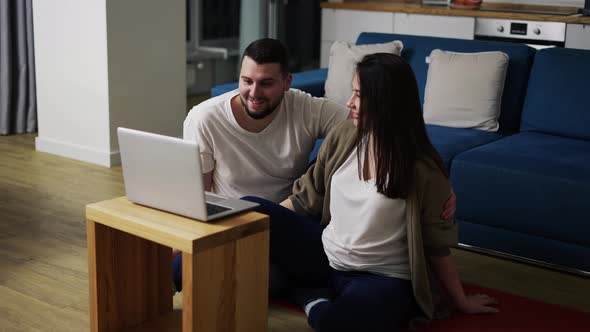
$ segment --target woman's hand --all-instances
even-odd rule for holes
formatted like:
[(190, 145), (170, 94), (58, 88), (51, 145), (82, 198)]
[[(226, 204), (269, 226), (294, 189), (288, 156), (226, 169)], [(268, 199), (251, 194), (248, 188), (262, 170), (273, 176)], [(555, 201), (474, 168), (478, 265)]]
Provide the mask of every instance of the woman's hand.
[(498, 312), (499, 310), (492, 305), (497, 305), (497, 301), (493, 298), (487, 295), (483, 294), (468, 294), (462, 304), (457, 306), (457, 309), (462, 312), (468, 314), (493, 314)]
[(449, 197), (445, 203), (443, 207), (443, 211), (441, 215), (441, 219), (446, 220), (450, 220), (454, 219), (456, 210), (456, 197), (455, 193), (451, 189), (451, 193)]

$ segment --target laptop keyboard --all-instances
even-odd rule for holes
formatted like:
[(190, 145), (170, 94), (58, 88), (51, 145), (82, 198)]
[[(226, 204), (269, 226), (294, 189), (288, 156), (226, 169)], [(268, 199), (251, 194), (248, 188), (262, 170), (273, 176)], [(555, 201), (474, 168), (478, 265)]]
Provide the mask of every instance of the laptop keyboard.
[(232, 209), (228, 208), (217, 205), (212, 204), (207, 202), (206, 204), (207, 210), (207, 215), (211, 215), (222, 212), (227, 211)]

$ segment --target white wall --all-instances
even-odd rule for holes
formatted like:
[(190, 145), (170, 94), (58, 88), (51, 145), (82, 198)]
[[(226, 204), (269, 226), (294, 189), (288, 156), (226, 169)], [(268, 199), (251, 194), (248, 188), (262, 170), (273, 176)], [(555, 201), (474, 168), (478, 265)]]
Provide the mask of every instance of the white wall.
[(34, 0), (33, 5), (37, 97), (38, 109), (38, 128), (37, 149), (83, 160), (104, 164), (110, 159), (109, 114), (107, 62), (106, 17), (106, 0)]
[(33, 0), (37, 86), (39, 135), (36, 140), (37, 150), (107, 166), (117, 165), (120, 161), (116, 133), (116, 126), (125, 126), (180, 137), (186, 109), (185, 0), (51, 0)]

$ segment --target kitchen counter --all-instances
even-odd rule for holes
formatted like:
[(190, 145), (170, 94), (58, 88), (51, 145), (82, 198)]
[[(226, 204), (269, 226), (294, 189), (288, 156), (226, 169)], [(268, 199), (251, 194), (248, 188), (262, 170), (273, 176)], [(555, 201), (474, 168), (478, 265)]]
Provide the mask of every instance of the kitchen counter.
[(323, 2), (320, 4), (321, 8), (343, 9), (358, 10), (396, 12), (433, 15), (458, 16), (495, 18), (534, 21), (544, 21), (559, 22), (581, 24), (590, 24), (590, 17), (583, 17), (578, 14), (570, 14), (576, 11), (576, 8), (570, 7), (524, 5), (493, 3), (486, 4), (485, 0), (480, 9), (461, 9), (442, 6), (423, 5), (418, 3), (390, 2), (384, 1), (377, 2), (365, 1), (367, 2), (360, 1), (356, 2), (343, 2), (339, 3), (329, 2)]

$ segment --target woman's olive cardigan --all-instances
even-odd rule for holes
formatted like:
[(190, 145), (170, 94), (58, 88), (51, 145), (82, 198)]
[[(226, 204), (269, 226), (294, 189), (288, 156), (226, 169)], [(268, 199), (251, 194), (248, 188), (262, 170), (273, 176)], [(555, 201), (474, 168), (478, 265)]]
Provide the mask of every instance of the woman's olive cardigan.
[[(414, 295), (417, 303), (423, 312), (424, 317), (416, 317), (416, 322), (444, 315), (443, 310), (439, 305), (438, 293), (429, 272), (426, 256), (444, 256), (450, 253), (449, 247), (457, 245), (457, 235), (455, 221), (440, 220), (443, 206), (450, 194), (450, 181), (442, 172), (435, 162), (427, 158), (421, 158), (416, 161), (415, 178), (413, 189), (408, 199), (406, 211), (408, 248), (413, 289)], [(322, 225), (326, 225), (331, 221), (330, 208), (330, 187), (332, 176), (350, 155), (355, 147), (356, 137), (356, 129), (351, 120), (347, 120), (333, 129), (322, 144), (316, 163), (300, 178), (294, 184), (291, 198), (296, 212), (310, 216), (321, 216)]]

